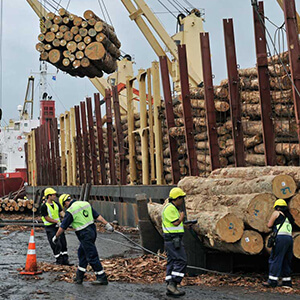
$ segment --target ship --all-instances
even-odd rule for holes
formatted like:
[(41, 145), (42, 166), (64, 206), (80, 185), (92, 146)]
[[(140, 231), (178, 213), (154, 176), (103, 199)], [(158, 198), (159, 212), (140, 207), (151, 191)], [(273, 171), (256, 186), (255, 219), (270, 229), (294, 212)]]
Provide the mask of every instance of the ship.
[(33, 119), (34, 87), (34, 76), (29, 76), (24, 103), (23, 105), (18, 105), (17, 109), (19, 116), (18, 120), (10, 119), (8, 124), (0, 127), (0, 197), (12, 196), (21, 196), (25, 195), (25, 187), (28, 181), (27, 174), (25, 145), (27, 134), (33, 129), (45, 123), (50, 118), (55, 117), (55, 102), (47, 92), (47, 66), (47, 65), (41, 61), (39, 74), (40, 80), (39, 84), (40, 88), (39, 94), (40, 100), (40, 117)]

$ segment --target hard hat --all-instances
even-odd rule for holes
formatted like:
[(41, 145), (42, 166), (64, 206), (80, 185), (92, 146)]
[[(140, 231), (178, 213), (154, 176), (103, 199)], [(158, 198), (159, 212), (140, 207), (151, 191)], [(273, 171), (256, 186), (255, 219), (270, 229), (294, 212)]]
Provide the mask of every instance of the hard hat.
[(287, 205), (286, 201), (282, 199), (277, 199), (279, 200), (276, 200), (273, 207), (275, 208), (277, 206), (287, 206)]
[(47, 197), (48, 195), (52, 195), (58, 193), (52, 188), (46, 188), (44, 192), (44, 196)]
[(169, 198), (172, 199), (177, 199), (178, 197), (182, 197), (186, 196), (186, 193), (180, 188), (176, 187), (172, 189), (171, 190), (169, 194)]
[(62, 194), (59, 198), (59, 202), (62, 208), (63, 206), (64, 208), (64, 202), (68, 200), (71, 200), (71, 198), (70, 194)]

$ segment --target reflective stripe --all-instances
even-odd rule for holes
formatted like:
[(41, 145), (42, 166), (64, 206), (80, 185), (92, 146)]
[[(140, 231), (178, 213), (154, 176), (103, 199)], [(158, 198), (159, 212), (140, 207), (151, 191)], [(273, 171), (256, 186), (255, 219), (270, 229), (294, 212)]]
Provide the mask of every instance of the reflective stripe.
[(278, 277), (273, 276), (269, 275), (269, 279), (274, 280), (278, 280)]
[(94, 221), (91, 221), (83, 225), (76, 228), (75, 227), (75, 231), (77, 231), (81, 230), (94, 223)]
[(29, 243), (34, 243), (34, 236), (30, 236)]
[(28, 255), (32, 255), (36, 254), (36, 251), (33, 249), (29, 249), (27, 252)]
[(81, 211), (90, 207), (90, 204), (88, 204), (84, 206), (77, 209), (78, 210), (73, 211), (69, 211), (72, 215), (72, 216), (77, 213)]
[(172, 279), (172, 277), (173, 276), (170, 275), (166, 276), (165, 280), (167, 281), (168, 280)]
[(61, 252), (62, 255), (67, 255), (68, 254), (67, 250), (66, 252)]
[(185, 274), (183, 273), (176, 272), (172, 271), (171, 274), (171, 275), (175, 276), (184, 277)]
[(81, 272), (86, 272), (86, 268), (85, 268), (78, 266), (78, 270), (83, 271)]
[(289, 232), (281, 232), (281, 231), (276, 234), (278, 235), (284, 235), (291, 236), (293, 235)]
[(284, 277), (286, 278), (282, 278), (282, 281), (291, 281), (291, 277)]
[(96, 272), (95, 271), (95, 275), (100, 275), (104, 274), (104, 270)]
[(167, 231), (168, 232), (170, 232), (172, 230), (181, 230), (185, 228), (183, 226), (171, 227), (164, 227), (163, 225), (163, 229)]
[(61, 254), (61, 253), (53, 256), (56, 258), (58, 258)]

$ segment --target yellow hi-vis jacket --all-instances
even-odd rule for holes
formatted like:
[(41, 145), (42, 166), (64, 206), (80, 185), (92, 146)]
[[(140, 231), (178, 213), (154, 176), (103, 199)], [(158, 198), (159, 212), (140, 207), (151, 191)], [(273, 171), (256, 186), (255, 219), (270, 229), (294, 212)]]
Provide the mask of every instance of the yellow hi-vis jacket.
[(162, 214), (162, 225), (163, 231), (165, 234), (176, 233), (184, 233), (184, 229), (183, 222), (182, 222), (177, 226), (176, 226), (171, 222), (174, 222), (180, 218), (180, 214), (178, 210), (174, 204), (170, 203), (168, 203), (164, 208)]
[[(279, 230), (277, 234), (278, 235), (290, 235), (291, 237), (292, 233), (292, 226), (288, 218), (286, 218), (283, 224)], [(277, 230), (280, 226), (280, 224), (277, 224), (276, 226)]]
[[(59, 209), (58, 205), (54, 202), (52, 202), (53, 204), (53, 208), (48, 202), (44, 203), (46, 204), (48, 213), (48, 216), (53, 219), (57, 221), (60, 221), (59, 214)], [(46, 217), (42, 217), (42, 221), (43, 221), (45, 226), (49, 226), (55, 224), (55, 223), (48, 222), (45, 218)]]

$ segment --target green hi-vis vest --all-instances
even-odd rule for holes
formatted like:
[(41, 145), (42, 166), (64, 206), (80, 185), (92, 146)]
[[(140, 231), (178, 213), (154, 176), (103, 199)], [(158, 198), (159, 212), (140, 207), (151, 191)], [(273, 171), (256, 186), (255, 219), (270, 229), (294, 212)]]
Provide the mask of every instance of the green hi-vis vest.
[(167, 234), (174, 233), (184, 233), (184, 231), (183, 222), (182, 222), (177, 226), (176, 226), (172, 223), (180, 218), (180, 215), (178, 209), (172, 203), (168, 203), (164, 208), (162, 214), (162, 224), (163, 232)]
[(72, 227), (77, 231), (81, 230), (94, 223), (94, 222), (91, 205), (87, 202), (83, 201), (75, 201), (67, 210), (68, 212), (72, 214), (73, 218)]
[[(291, 237), (292, 233), (292, 226), (288, 218), (286, 218), (283, 224), (279, 230), (278, 233), (278, 235), (290, 235)], [(280, 226), (280, 224), (277, 224), (276, 226), (277, 230)]]
[[(44, 203), (46, 204), (48, 213), (48, 216), (53, 219), (57, 221), (60, 221), (59, 214), (59, 209), (58, 205), (54, 202), (52, 202), (53, 204), (53, 208), (48, 202)], [(44, 218), (46, 217), (42, 217), (42, 221), (43, 221), (45, 226), (49, 226), (54, 224), (56, 223), (49, 222)]]

